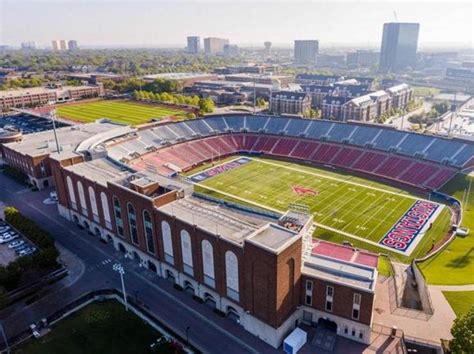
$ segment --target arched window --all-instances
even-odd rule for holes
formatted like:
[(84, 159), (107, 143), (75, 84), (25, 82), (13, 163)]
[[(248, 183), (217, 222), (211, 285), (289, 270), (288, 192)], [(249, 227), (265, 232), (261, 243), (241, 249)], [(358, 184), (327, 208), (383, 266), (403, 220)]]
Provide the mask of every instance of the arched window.
[(94, 220), (98, 222), (99, 221), (98, 210), (95, 192), (92, 186), (89, 186), (88, 189), (89, 199), (93, 215)]
[(122, 237), (124, 236), (124, 229), (122, 215), (120, 202), (117, 197), (114, 196), (113, 199), (114, 214), (116, 227), (117, 231), (117, 234)]
[(83, 215), (87, 215), (87, 207), (84, 190), (82, 183), (79, 181), (78, 180), (77, 185), (78, 193)]
[(191, 244), (191, 240), (189, 232), (185, 230), (181, 230), (180, 235), (181, 241), (181, 245), (183, 264), (183, 271), (189, 275), (193, 276), (193, 264), (192, 255)]
[(132, 241), (135, 245), (139, 243), (138, 236), (137, 225), (137, 221), (135, 209), (131, 203), (127, 203), (127, 211), (128, 215), (129, 227), (130, 234)]
[(239, 301), (239, 281), (238, 260), (235, 254), (231, 251), (227, 251), (225, 254), (226, 278), (227, 296), (232, 299)]
[(113, 228), (111, 226), (111, 217), (110, 213), (108, 200), (106, 194), (103, 192), (102, 191), (100, 195), (101, 199), (102, 209), (105, 222), (107, 228), (109, 229)]
[(66, 178), (69, 196), (71, 203), (72, 208), (75, 210), (77, 210), (76, 196), (75, 195), (73, 184), (72, 180), (70, 176), (66, 176), (68, 177)]
[(155, 252), (155, 248), (153, 230), (153, 225), (152, 220), (150, 214), (147, 210), (143, 210), (143, 222), (147, 247), (148, 252), (152, 253), (153, 255)]
[(203, 240), (201, 244), (202, 250), (203, 274), (204, 272), (204, 283), (209, 286), (215, 288), (215, 283), (214, 262), (213, 247), (211, 243), (207, 240)]
[(163, 242), (165, 258), (165, 261), (173, 265), (174, 265), (173, 247), (172, 242), (171, 230), (168, 222), (167, 221), (163, 221), (161, 222), (162, 234)]

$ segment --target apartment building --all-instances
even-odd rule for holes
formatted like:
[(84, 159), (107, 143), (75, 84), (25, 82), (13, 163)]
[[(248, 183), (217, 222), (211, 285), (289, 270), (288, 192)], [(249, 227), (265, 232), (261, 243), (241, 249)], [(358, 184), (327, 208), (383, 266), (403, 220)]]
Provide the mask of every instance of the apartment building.
[(308, 94), (300, 92), (288, 91), (278, 91), (272, 93), (270, 100), (270, 111), (275, 114), (280, 114), (305, 115), (310, 112), (311, 106), (311, 96)]

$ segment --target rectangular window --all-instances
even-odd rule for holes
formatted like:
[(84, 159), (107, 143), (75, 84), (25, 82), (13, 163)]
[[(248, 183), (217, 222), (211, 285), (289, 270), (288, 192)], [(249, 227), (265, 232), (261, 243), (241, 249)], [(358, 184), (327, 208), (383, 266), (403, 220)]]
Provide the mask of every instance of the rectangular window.
[(308, 295), (306, 295), (305, 302), (305, 304), (311, 306), (312, 304), (312, 296)]
[(332, 301), (330, 301), (326, 300), (326, 304), (325, 309), (327, 312), (332, 312)]
[(361, 295), (358, 293), (354, 293), (353, 300), (352, 314), (352, 318), (356, 320), (359, 320), (360, 313)]
[(326, 291), (326, 299), (325, 308), (327, 312), (332, 312), (333, 308), (333, 302), (334, 288), (331, 286), (327, 286)]
[(308, 280), (306, 282), (306, 290), (308, 291), (312, 291), (313, 289), (313, 282)]
[(359, 318), (359, 309), (353, 308), (352, 314), (352, 318), (356, 320), (360, 319)]

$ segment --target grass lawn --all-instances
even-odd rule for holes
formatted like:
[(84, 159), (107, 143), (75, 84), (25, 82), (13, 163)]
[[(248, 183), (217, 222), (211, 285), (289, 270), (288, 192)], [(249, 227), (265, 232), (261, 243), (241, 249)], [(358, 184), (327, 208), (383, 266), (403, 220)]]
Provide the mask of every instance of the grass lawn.
[[(56, 354), (60, 353), (75, 354), (97, 354), (112, 353), (116, 354), (145, 353), (150, 353), (149, 345), (161, 337), (159, 333), (131, 312), (126, 312), (120, 303), (113, 301), (108, 301), (101, 303), (93, 303), (56, 324), (50, 333), (38, 339), (30, 339), (15, 350), (15, 354)], [(158, 353), (170, 353), (163, 346)]]
[(451, 292), (447, 291), (443, 293), (444, 295), (458, 317), (466, 314), (474, 304), (474, 291), (456, 292)]
[(380, 275), (387, 277), (389, 277), (391, 274), (392, 273), (391, 268), (388, 257), (382, 256), (380, 256), (378, 262), (378, 271)]
[(92, 122), (101, 118), (107, 118), (115, 122), (136, 125), (145, 123), (149, 121), (153, 118), (160, 118), (166, 116), (185, 116), (186, 112), (163, 106), (157, 106), (144, 104), (131, 101), (103, 100), (87, 102), (82, 103), (63, 105), (58, 105), (57, 110), (58, 116), (68, 119), (81, 122)]
[(441, 92), (440, 89), (432, 87), (420, 86), (415, 86), (413, 87), (415, 96), (425, 96), (423, 97), (430, 96), (434, 96), (440, 93)]
[[(429, 284), (446, 285), (455, 285), (474, 284), (474, 186), (469, 196), (468, 204), (464, 205), (462, 225), (471, 229), (470, 234), (466, 237), (456, 237), (441, 253), (430, 259), (420, 264), (420, 266)], [(455, 197), (462, 201), (464, 192), (469, 187), (469, 180), (474, 181), (474, 177), (460, 174), (444, 186), (442, 190), (446, 193)]]
[[(277, 211), (286, 211), (290, 203), (306, 204), (319, 227), (315, 233), (316, 237), (336, 242), (348, 241), (360, 247), (378, 252), (394, 254), (397, 259), (407, 261), (410, 257), (392, 252), (387, 248), (381, 247), (378, 243), (386, 233), (397, 221), (419, 198), (406, 192), (377, 182), (370, 181), (351, 175), (293, 163), (264, 159), (253, 159), (252, 161), (226, 172), (218, 174), (199, 183), (196, 190), (224, 199), (232, 199), (238, 202)], [(443, 208), (434, 225), (425, 235), (413, 254), (419, 254), (419, 248), (425, 252), (431, 245), (436, 230), (449, 228), (449, 209)], [(302, 187), (307, 189), (309, 193), (298, 194), (293, 188)]]

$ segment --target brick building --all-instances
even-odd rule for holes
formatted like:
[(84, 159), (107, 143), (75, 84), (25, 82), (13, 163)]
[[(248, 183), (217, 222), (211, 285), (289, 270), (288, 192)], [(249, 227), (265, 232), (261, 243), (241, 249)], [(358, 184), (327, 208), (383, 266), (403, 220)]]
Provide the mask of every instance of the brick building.
[(104, 95), (103, 83), (95, 85), (71, 86), (47, 87), (39, 87), (20, 89), (0, 91), (0, 110), (4, 111), (12, 108), (33, 107), (43, 105), (50, 103), (55, 103), (72, 101), (87, 98), (99, 97)]
[(392, 102), (392, 107), (396, 108), (401, 109), (405, 108), (409, 102), (413, 99), (414, 92), (412, 87), (407, 84), (401, 84), (389, 88), (385, 91), (390, 95)]
[(87, 159), (81, 154), (61, 153), (51, 156), (51, 165), (59, 200), (58, 208), (61, 215), (85, 228), (152, 271), (180, 286), (187, 292), (200, 298), (208, 305), (221, 311), (258, 337), (276, 348), (280, 346), (283, 340), (299, 323), (324, 324), (341, 335), (364, 343), (370, 343), (375, 287), (377, 276), (377, 255), (321, 241), (312, 241), (312, 216), (293, 209), (281, 215), (260, 214), (213, 202), (193, 195), (193, 186), (176, 180), (172, 180), (147, 170), (136, 173), (108, 158)]
[(270, 111), (276, 114), (283, 114), (306, 115), (310, 111), (311, 107), (311, 99), (310, 95), (301, 92), (285, 91), (272, 92), (270, 103)]

